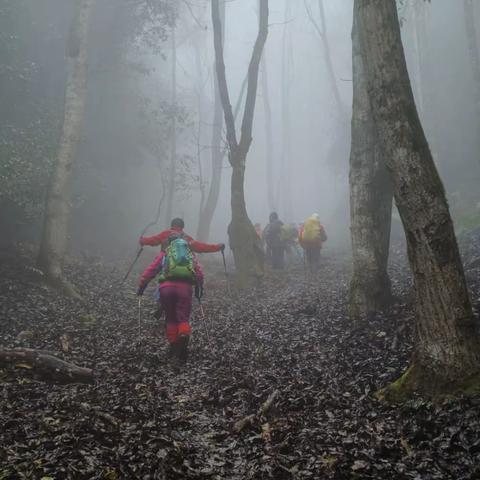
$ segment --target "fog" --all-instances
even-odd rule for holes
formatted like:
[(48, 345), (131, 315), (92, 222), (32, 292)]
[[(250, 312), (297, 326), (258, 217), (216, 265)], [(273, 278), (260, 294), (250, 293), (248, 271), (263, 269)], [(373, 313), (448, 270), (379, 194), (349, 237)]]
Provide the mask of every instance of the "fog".
[[(102, 0), (95, 8), (89, 40), (89, 71), (86, 115), (75, 170), (70, 242), (75, 251), (119, 259), (132, 251), (143, 228), (155, 219), (159, 201), (168, 185), (168, 170), (172, 138), (172, 114), (176, 115), (177, 172), (173, 216), (184, 217), (189, 234), (197, 231), (202, 186), (208, 193), (211, 167), (214, 85), (215, 74), (210, 2), (199, 0), (157, 3), (158, 11), (153, 15), (146, 1)], [(321, 38), (311, 18), (321, 25), (317, 0), (271, 0), (268, 37), (259, 79), (252, 142), (246, 165), (245, 195), (250, 219), (263, 225), (268, 222), (267, 175), (273, 179), (275, 207), (283, 221), (299, 223), (316, 211), (330, 235), (329, 249), (349, 247), (349, 212), (348, 173), (352, 92), (351, 49), (352, 1), (324, 1), (325, 23), (333, 70), (343, 111), (335, 101)], [(408, 66), (420, 116), (444, 183), (458, 228), (464, 218), (478, 211), (480, 164), (478, 156), (478, 107), (474, 100), (475, 87), (466, 36), (462, 2), (440, 0), (430, 3), (404, 0), (399, 7)], [(65, 76), (64, 49), (73, 2), (62, 0), (23, 1), (11, 19), (23, 37), (15, 47), (23, 67), (28, 68), (21, 94), (15, 79), (2, 72), (3, 99), (11, 128), (31, 134), (37, 125), (51, 133), (38, 138), (34, 150), (35, 165), (49, 171), (59, 133)], [(247, 70), (258, 27), (256, 0), (233, 0), (226, 2), (225, 61), (232, 105), (237, 101)], [(38, 240), (42, 204), (49, 175), (25, 178), (26, 167), (17, 171), (27, 185), (25, 198), (18, 199), (4, 188), (2, 216), (15, 237)], [(227, 242), (227, 227), (230, 220), (230, 166), (225, 155), (220, 195), (209, 239)], [(267, 142), (262, 75), (267, 72), (273, 146), (273, 167), (267, 172)], [(176, 103), (172, 106), (172, 28), (174, 24), (176, 47)], [(152, 233), (166, 227), (165, 200), (160, 209), (160, 223), (148, 230)], [(31, 158), (31, 150), (19, 148), (19, 157)], [(14, 208), (16, 221), (12, 221), (10, 211)], [(240, 129), (242, 109), (236, 124)]]

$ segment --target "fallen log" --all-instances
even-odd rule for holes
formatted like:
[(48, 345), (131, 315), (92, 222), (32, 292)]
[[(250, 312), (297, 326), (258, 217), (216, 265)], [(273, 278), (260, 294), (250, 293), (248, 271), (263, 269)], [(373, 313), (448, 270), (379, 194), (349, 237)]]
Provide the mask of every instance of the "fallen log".
[(259, 408), (256, 414), (251, 414), (244, 418), (239, 420), (235, 423), (233, 428), (234, 432), (239, 433), (246, 427), (253, 425), (255, 421), (259, 419), (263, 416), (270, 410), (277, 398), (280, 394), (280, 390), (275, 390)]
[(57, 358), (48, 351), (23, 348), (7, 349), (9, 348), (0, 348), (0, 366), (16, 365), (30, 369), (36, 373), (41, 377), (48, 380), (53, 380), (62, 383), (93, 383), (93, 373), (91, 369), (81, 367)]

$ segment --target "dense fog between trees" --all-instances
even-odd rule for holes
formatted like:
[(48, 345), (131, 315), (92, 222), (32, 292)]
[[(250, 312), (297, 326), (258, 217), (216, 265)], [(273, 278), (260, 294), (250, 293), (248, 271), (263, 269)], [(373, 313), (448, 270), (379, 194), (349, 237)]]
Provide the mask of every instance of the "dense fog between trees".
[[(158, 2), (119, 0), (105, 0), (97, 3), (92, 15), (88, 48), (88, 90), (85, 119), (75, 165), (69, 242), (74, 251), (117, 259), (131, 252), (143, 227), (156, 218), (157, 206), (163, 195), (163, 207), (159, 226), (166, 226), (165, 210), (171, 178), (172, 134), (176, 136), (176, 171), (172, 215), (185, 217), (188, 232), (197, 233), (202, 188), (207, 196), (210, 179), (214, 116), (214, 63), (210, 1)], [(272, 205), (284, 221), (299, 223), (316, 211), (330, 232), (330, 248), (349, 249), (348, 167), (352, 94), (351, 49), (352, 2), (324, 1), (323, 21), (318, 1), (270, 1), (269, 32), (260, 69), (252, 143), (247, 162), (245, 188), (247, 207), (251, 220), (266, 225)], [(3, 173), (1, 202), (2, 242), (38, 239), (49, 169), (56, 151), (62, 113), (66, 68), (64, 49), (74, 2), (54, 0), (36, 1), (2, 2), (2, 48), (5, 59), (16, 59), (0, 72), (4, 125), (2, 136)], [(463, 3), (438, 0), (432, 3), (405, 1), (398, 4), (409, 71), (417, 105), (431, 150), (444, 182), (458, 231), (478, 218), (480, 163), (478, 156), (478, 116), (475, 69), (469, 48)], [(257, 1), (226, 1), (225, 60), (232, 105), (236, 104), (244, 81), (258, 25)], [(229, 192), (231, 168), (224, 154), (220, 192), (209, 237), (227, 242), (226, 228), (230, 220)], [(323, 42), (326, 38), (334, 76), (331, 76)], [(273, 205), (268, 202), (268, 176), (272, 185)], [(401, 232), (394, 212), (393, 232)], [(265, 101), (267, 92), (270, 114), (266, 116)], [(172, 86), (172, 74), (176, 77), (175, 98)], [(221, 149), (226, 148), (224, 126)], [(480, 15), (474, 7), (475, 20)]]

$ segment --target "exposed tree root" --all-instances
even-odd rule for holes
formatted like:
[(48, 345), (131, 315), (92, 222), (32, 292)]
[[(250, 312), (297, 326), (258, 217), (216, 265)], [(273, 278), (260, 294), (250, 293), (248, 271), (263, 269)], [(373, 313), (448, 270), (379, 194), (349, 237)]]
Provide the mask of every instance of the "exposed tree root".
[(54, 289), (58, 291), (62, 294), (66, 296), (83, 302), (84, 300), (83, 298), (71, 283), (64, 279), (64, 278), (45, 275), (42, 279), (45, 284), (49, 287)]

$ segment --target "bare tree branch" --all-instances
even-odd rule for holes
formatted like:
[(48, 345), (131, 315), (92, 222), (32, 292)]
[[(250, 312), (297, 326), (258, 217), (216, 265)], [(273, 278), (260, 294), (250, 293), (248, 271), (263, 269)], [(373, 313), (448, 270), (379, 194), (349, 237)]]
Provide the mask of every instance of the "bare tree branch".
[(227, 132), (227, 139), (230, 149), (233, 150), (238, 146), (235, 129), (235, 123), (226, 80), (224, 57), (223, 53), (222, 28), (219, 11), (219, 0), (212, 0), (212, 18), (214, 38), (214, 45), (216, 65), (218, 86), (224, 113)]
[(253, 119), (257, 92), (258, 76), (259, 66), (263, 50), (268, 34), (268, 0), (259, 0), (259, 29), (257, 38), (254, 47), (248, 71), (248, 83), (244, 114), (242, 123), (240, 145), (247, 150), (251, 143)]

